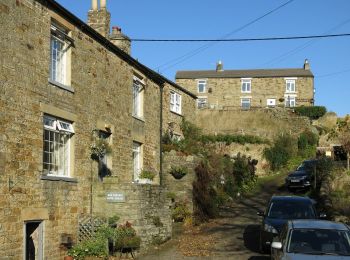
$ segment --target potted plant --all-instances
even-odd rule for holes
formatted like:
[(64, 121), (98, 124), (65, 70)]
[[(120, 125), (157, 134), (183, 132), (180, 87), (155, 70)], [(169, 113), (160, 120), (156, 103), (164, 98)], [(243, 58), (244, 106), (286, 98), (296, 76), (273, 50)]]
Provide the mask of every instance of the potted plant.
[(124, 225), (121, 225), (117, 227), (114, 240), (115, 242), (115, 248), (119, 251), (123, 253), (124, 252), (131, 252), (139, 248), (141, 243), (141, 239), (140, 237), (136, 235), (136, 231), (135, 230), (132, 226), (130, 222), (127, 221)]
[(112, 151), (112, 149), (107, 139), (101, 138), (96, 138), (94, 142), (91, 146), (90, 148), (91, 152), (91, 158), (94, 160), (98, 161), (104, 157), (106, 155), (110, 154)]
[(180, 179), (184, 177), (188, 173), (188, 169), (186, 167), (182, 166), (171, 166), (170, 174), (176, 179)]
[(151, 181), (151, 183), (156, 175), (153, 171), (143, 170), (142, 170), (140, 175), (140, 179), (146, 179)]

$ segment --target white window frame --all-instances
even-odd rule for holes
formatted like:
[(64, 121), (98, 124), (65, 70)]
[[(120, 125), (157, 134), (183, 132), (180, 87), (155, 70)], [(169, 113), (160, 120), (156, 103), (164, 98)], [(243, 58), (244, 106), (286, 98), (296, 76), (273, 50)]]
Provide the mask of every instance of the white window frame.
[(142, 144), (138, 142), (134, 141), (133, 142), (132, 152), (133, 158), (133, 179), (135, 182), (139, 182), (140, 180), (140, 176), (143, 165), (142, 158)]
[(182, 96), (179, 94), (173, 91), (171, 91), (170, 94), (170, 111), (174, 112), (181, 115), (182, 111)]
[(208, 101), (207, 97), (198, 97), (197, 100), (197, 108), (201, 109), (202, 108), (206, 108), (208, 105)]
[(72, 44), (72, 39), (68, 35), (68, 30), (65, 29), (56, 24), (57, 23), (52, 22), (51, 27), (50, 51), (50, 80), (52, 81), (66, 86), (70, 84), (69, 79), (69, 74), (68, 70), (70, 66), (68, 66), (69, 58), (69, 51)]
[[(74, 133), (74, 129), (72, 123), (61, 119), (58, 119), (52, 116), (44, 115), (43, 124), (43, 172), (49, 176), (70, 177), (71, 151), (71, 138)], [(65, 124), (69, 128), (64, 128), (60, 127), (60, 124)], [(52, 124), (46, 124), (51, 120)]]
[(285, 107), (289, 108), (296, 107), (296, 96), (286, 96), (285, 99)]
[(241, 78), (241, 93), (251, 93), (252, 83), (252, 82), (251, 78)]
[(134, 77), (133, 84), (133, 108), (132, 115), (137, 118), (143, 118), (143, 98), (144, 82), (138, 78), (136, 77)]
[[(205, 79), (198, 79), (197, 82), (197, 92), (200, 93), (206, 93), (207, 85), (207, 80)], [(203, 88), (202, 92), (201, 90), (200, 92), (200, 86), (204, 87)]]
[(286, 89), (286, 93), (296, 93), (296, 79), (285, 79)]
[[(241, 108), (245, 110), (249, 110), (251, 107), (251, 98), (247, 97), (242, 97), (241, 100)], [(243, 104), (245, 103), (249, 103), (249, 107), (244, 107)], [(244, 102), (248, 100), (250, 102)]]

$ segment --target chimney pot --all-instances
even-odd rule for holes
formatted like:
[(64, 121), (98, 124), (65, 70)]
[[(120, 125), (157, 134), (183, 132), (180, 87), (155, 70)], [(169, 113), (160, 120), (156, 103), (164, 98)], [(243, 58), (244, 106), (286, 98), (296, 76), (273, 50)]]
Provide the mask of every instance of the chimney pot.
[(106, 9), (106, 0), (100, 0), (100, 8), (102, 9)]
[(92, 0), (92, 10), (97, 11), (98, 9), (98, 4), (97, 0)]
[(216, 71), (223, 71), (223, 65), (221, 60), (219, 61), (218, 62), (216, 66)]
[(310, 70), (310, 64), (308, 60), (309, 59), (305, 59), (304, 64), (304, 70)]

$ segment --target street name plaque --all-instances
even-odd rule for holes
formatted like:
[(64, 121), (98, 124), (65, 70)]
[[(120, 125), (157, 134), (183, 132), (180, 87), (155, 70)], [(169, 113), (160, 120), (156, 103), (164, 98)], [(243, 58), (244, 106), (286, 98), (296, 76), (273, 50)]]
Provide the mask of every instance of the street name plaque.
[(106, 195), (106, 200), (107, 202), (116, 203), (121, 203), (125, 202), (125, 197), (124, 193), (118, 192), (107, 192)]

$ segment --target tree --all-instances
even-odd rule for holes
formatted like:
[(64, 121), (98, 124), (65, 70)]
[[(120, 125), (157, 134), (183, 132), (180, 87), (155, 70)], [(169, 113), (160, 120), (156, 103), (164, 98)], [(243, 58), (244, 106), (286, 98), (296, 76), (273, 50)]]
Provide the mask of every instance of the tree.
[(338, 136), (340, 143), (347, 154), (347, 169), (350, 170), (350, 130), (348, 129), (345, 131), (343, 131), (338, 134)]
[(329, 139), (335, 138), (338, 139), (344, 150), (347, 154), (347, 169), (350, 170), (350, 116), (348, 115), (343, 119), (338, 120), (337, 125), (330, 133), (329, 135)]

